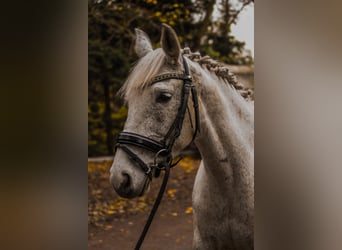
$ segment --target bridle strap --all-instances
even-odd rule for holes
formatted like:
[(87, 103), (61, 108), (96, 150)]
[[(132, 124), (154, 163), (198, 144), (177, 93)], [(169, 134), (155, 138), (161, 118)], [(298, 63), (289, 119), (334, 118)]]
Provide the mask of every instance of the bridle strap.
[(149, 178), (151, 181), (152, 179), (152, 174), (151, 167), (150, 167), (146, 164), (133, 152), (127, 147), (118, 143), (116, 146), (117, 147), (121, 148), (128, 156), (132, 161), (136, 163), (142, 168), (145, 173)]
[(191, 144), (194, 140), (196, 136), (200, 131), (199, 111), (199, 109), (198, 100), (196, 86), (192, 84), (192, 80), (189, 69), (188, 65), (186, 62), (184, 56), (183, 58), (183, 62), (185, 74), (186, 74), (188, 79), (184, 81), (188, 81), (190, 82), (193, 105), (195, 113), (195, 131), (193, 135), (193, 137), (190, 143)]
[(165, 149), (166, 146), (164, 144), (150, 138), (135, 133), (127, 132), (122, 132), (118, 135), (117, 142), (117, 143), (124, 144), (132, 145), (135, 146), (140, 147), (153, 152), (156, 153), (163, 149)]
[[(184, 74), (183, 77), (177, 79), (183, 79), (184, 82), (182, 92), (181, 106), (179, 107), (177, 116), (169, 130), (166, 135), (164, 139), (164, 143), (168, 145), (168, 149), (171, 150), (175, 141), (180, 134), (182, 127), (187, 107), (189, 94), (190, 90), (191, 90), (193, 105), (195, 113), (195, 130), (191, 141), (189, 145), (193, 142), (196, 136), (200, 130), (200, 126), (198, 104), (198, 99), (197, 95), (196, 86), (192, 84), (192, 78), (190, 74), (189, 68), (184, 56), (183, 57)], [(191, 121), (191, 115), (190, 118)]]
[(151, 85), (158, 82), (171, 79), (175, 79), (184, 80), (186, 79), (184, 73), (182, 72), (174, 72), (170, 73), (165, 73), (152, 77), (150, 81), (148, 81), (147, 85)]
[(175, 141), (179, 136), (183, 125), (183, 121), (186, 113), (188, 98), (191, 86), (191, 82), (185, 81), (183, 86), (181, 104), (178, 110), (177, 116), (176, 117), (173, 123), (165, 137), (165, 145), (166, 143), (168, 149), (171, 150)]
[(190, 143), (191, 144), (194, 140), (196, 137), (199, 132), (200, 134), (200, 128), (199, 111), (199, 107), (198, 102), (197, 91), (195, 85), (192, 85), (191, 88), (191, 92), (192, 96), (193, 106), (195, 114), (195, 131), (193, 135), (193, 137)]

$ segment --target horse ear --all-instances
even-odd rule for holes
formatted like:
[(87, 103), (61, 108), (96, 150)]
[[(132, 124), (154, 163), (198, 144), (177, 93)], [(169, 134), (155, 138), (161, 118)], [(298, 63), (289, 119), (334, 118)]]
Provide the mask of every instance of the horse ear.
[(135, 42), (135, 46), (134, 48), (136, 53), (140, 58), (144, 56), (153, 50), (152, 47), (151, 42), (147, 34), (143, 31), (137, 28), (135, 28), (136, 39)]
[(161, 41), (161, 46), (164, 52), (167, 56), (171, 64), (177, 64), (180, 54), (180, 50), (181, 50), (179, 42), (177, 36), (175, 32), (170, 26), (166, 24), (162, 24), (162, 30)]

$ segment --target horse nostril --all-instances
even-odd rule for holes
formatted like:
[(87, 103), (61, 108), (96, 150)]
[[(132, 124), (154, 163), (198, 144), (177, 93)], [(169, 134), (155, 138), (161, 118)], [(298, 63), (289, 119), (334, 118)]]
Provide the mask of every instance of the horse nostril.
[(123, 177), (120, 184), (120, 188), (124, 189), (129, 187), (130, 185), (131, 179), (130, 181), (130, 176), (128, 174), (124, 173), (122, 175)]

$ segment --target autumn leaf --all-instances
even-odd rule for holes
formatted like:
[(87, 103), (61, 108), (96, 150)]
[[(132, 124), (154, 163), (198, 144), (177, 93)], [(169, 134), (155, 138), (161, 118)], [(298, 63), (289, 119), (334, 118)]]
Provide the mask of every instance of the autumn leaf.
[(175, 189), (168, 189), (167, 193), (170, 197), (174, 197), (177, 190)]
[(107, 213), (109, 215), (111, 215), (115, 213), (115, 211), (113, 210), (108, 210)]
[(185, 212), (185, 214), (191, 214), (193, 210), (192, 207), (188, 207)]

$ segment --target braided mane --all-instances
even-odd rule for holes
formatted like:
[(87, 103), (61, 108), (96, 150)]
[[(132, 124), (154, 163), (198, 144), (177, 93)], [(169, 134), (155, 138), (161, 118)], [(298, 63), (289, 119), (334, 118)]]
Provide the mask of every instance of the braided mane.
[[(150, 79), (159, 74), (161, 68), (164, 64), (165, 59), (165, 55), (162, 49), (158, 48), (139, 59), (139, 60), (133, 68), (130, 75), (129, 75), (124, 84), (119, 91), (118, 94), (122, 96), (126, 99), (134, 94), (138, 93), (137, 89), (142, 89), (148, 86)], [(243, 85), (237, 81), (236, 77), (229, 69), (225, 64), (216, 61), (208, 56), (201, 56), (199, 52), (191, 52), (189, 48), (182, 49), (182, 54), (192, 61), (198, 64), (201, 68), (209, 70), (211, 72), (215, 73), (215, 75), (222, 79), (222, 82), (228, 84), (234, 88), (239, 94), (247, 100), (253, 100), (253, 91)]]
[(182, 50), (184, 56), (188, 58), (192, 61), (198, 63), (201, 67), (206, 69), (214, 73), (219, 77), (227, 81), (223, 81), (226, 82), (236, 89), (239, 94), (247, 100), (254, 100), (254, 95), (253, 90), (249, 88), (244, 86), (239, 82), (237, 80), (236, 76), (229, 69), (225, 64), (218, 62), (207, 55), (202, 57), (200, 53), (198, 52), (191, 52), (191, 50), (187, 47)]

